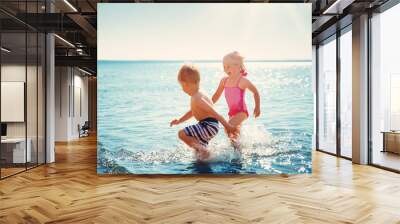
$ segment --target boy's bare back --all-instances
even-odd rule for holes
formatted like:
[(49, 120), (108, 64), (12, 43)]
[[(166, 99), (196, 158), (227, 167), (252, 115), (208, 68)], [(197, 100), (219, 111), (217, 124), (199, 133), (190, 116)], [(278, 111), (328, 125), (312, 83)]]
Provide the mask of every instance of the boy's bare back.
[(192, 96), (191, 97), (191, 110), (194, 117), (199, 121), (212, 116), (209, 112), (200, 106), (201, 101), (202, 101), (208, 104), (212, 107), (213, 107), (213, 104), (211, 100), (205, 95), (202, 92), (198, 91), (197, 93)]

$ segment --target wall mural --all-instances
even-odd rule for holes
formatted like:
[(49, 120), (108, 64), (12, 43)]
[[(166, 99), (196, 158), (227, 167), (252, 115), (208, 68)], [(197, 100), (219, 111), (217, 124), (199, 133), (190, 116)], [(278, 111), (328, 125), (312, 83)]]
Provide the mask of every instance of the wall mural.
[(204, 173), (227, 174), (290, 174), (311, 173), (312, 162), (311, 155), (314, 113), (312, 81), (311, 44), (311, 4), (120, 4), (100, 3), (98, 7), (98, 144), (97, 173), (102, 174), (193, 174)]

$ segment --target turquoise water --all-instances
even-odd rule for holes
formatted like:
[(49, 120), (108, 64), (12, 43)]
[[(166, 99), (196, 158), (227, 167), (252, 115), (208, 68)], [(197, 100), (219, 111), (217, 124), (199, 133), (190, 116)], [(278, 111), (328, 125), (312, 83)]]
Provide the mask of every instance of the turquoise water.
[[(313, 99), (311, 73), (311, 62), (247, 62), (248, 78), (258, 87), (261, 97), (261, 115), (258, 119), (250, 118), (246, 121), (242, 129), (241, 143), (242, 143), (241, 153), (234, 150), (230, 145), (221, 126), (219, 134), (210, 143), (209, 148), (211, 152), (210, 160), (205, 162), (197, 162), (192, 152), (177, 137), (178, 130), (197, 121), (193, 119), (179, 126), (169, 127), (169, 121), (182, 115), (189, 109), (189, 97), (183, 93), (177, 81), (177, 72), (182, 62), (108, 61), (98, 61), (98, 173), (170, 174), (219, 173), (294, 174), (311, 172), (311, 151), (313, 127)], [(224, 75), (221, 62), (197, 62), (201, 75), (201, 88), (210, 98)], [(227, 118), (227, 106), (223, 95), (214, 107)], [(251, 115), (254, 108), (253, 95), (248, 90), (245, 97)]]

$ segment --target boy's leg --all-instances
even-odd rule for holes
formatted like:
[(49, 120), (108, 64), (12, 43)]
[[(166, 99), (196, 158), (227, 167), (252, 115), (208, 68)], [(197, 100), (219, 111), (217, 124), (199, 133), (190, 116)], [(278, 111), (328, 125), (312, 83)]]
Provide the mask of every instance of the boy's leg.
[(199, 159), (203, 160), (208, 158), (209, 157), (209, 153), (207, 149), (202, 145), (200, 143), (196, 138), (186, 135), (186, 134), (183, 129), (178, 132), (178, 137), (190, 147), (194, 149), (198, 155)]
[(197, 143), (199, 143), (197, 139), (193, 137), (189, 136), (187, 136), (183, 129), (179, 131), (178, 134), (179, 139), (180, 139), (184, 142), (185, 142), (188, 146), (193, 147), (191, 146)]

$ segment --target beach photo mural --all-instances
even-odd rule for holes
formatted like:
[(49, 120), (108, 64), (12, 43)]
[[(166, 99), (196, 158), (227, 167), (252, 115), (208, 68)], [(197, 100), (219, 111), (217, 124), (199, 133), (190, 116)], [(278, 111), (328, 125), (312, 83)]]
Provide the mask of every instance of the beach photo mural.
[(312, 172), (312, 149), (314, 110), (314, 100), (312, 70), (311, 21), (311, 4), (122, 4), (100, 3), (98, 7), (98, 119), (97, 172), (101, 174), (197, 174), (201, 173), (220, 174), (300, 174)]

